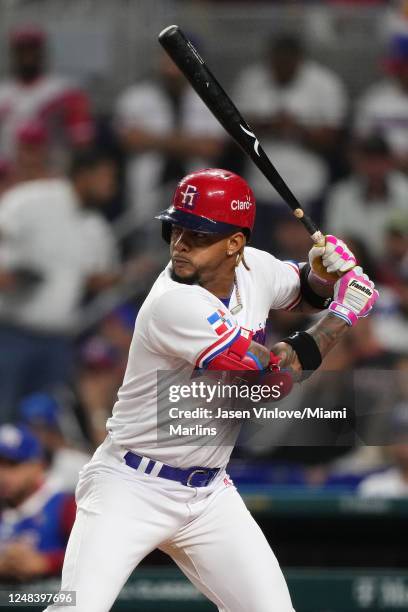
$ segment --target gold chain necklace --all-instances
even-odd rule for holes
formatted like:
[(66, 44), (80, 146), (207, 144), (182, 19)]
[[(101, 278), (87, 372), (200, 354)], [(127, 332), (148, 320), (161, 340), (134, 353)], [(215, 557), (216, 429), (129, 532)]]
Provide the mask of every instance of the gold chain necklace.
[(232, 315), (238, 314), (243, 308), (243, 307), (239, 290), (238, 285), (236, 274), (234, 274), (234, 284), (237, 303), (237, 305), (233, 307), (230, 311)]

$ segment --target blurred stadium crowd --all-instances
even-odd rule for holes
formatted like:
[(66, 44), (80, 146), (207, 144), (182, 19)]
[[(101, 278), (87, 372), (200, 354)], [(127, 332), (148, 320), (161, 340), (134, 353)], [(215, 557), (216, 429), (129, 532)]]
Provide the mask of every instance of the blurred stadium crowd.
[[(252, 244), (285, 259), (304, 260), (310, 247), (309, 238), (252, 164), (247, 161), (198, 99), (171, 61), (160, 53), (153, 73), (118, 92), (109, 114), (93, 110), (92, 93), (72, 79), (55, 72), (45, 30), (32, 23), (21, 23), (8, 33), (9, 66), (0, 81), (0, 419), (0, 578), (28, 579), (58, 572), (74, 512), (73, 493), (79, 470), (105, 436), (105, 424), (123, 376), (135, 318), (152, 281), (166, 262), (167, 255), (154, 214), (167, 206), (177, 180), (190, 170), (208, 166), (225, 167), (246, 176), (257, 196), (257, 222)], [(378, 57), (377, 77), (358, 96), (330, 63), (315, 62), (299, 34), (286, 29), (264, 39), (258, 59), (233, 77), (232, 97), (257, 132), (268, 154), (302, 203), (326, 231), (347, 240), (365, 269), (378, 284), (381, 297), (372, 317), (360, 322), (323, 364), (326, 371), (364, 371), (371, 402), (385, 401), (386, 428), (397, 433), (391, 446), (356, 445), (284, 448), (267, 436), (239, 447), (231, 469), (237, 480), (314, 487), (347, 485), (362, 495), (408, 496), (408, 2), (332, 0), (329, 4), (389, 6), (386, 52)], [(302, 315), (272, 312), (267, 335), (270, 343), (309, 323)], [(329, 388), (335, 402), (342, 402), (341, 389)], [(198, 48), (205, 44), (192, 32)]]

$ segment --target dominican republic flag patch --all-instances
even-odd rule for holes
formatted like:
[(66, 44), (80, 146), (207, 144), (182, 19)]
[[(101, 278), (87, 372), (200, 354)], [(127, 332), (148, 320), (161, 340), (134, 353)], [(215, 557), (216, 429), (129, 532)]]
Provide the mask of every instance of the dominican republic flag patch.
[(221, 309), (217, 309), (214, 313), (207, 317), (207, 320), (217, 335), (221, 336), (222, 335), (233, 327), (233, 323), (226, 317), (226, 313)]

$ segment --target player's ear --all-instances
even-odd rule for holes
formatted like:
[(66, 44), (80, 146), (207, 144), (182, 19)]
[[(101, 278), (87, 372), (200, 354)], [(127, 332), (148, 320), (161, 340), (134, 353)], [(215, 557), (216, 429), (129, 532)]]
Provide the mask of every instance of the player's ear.
[(231, 256), (235, 256), (236, 264), (234, 265), (238, 266), (242, 259), (243, 259), (244, 249), (246, 242), (246, 238), (243, 232), (238, 232), (229, 236), (227, 244), (227, 255), (233, 257)]
[(233, 255), (242, 252), (246, 242), (245, 235), (241, 232), (237, 232), (229, 236), (227, 242), (227, 255)]

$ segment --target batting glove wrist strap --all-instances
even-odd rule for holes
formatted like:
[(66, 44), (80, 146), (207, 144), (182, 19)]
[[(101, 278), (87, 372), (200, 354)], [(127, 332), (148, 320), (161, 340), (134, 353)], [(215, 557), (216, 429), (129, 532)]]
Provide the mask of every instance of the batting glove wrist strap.
[(351, 309), (344, 306), (343, 304), (333, 301), (330, 305), (328, 310), (334, 315), (344, 320), (349, 326), (353, 326), (358, 321), (358, 317)]

